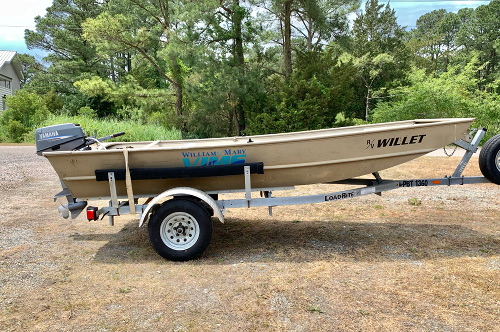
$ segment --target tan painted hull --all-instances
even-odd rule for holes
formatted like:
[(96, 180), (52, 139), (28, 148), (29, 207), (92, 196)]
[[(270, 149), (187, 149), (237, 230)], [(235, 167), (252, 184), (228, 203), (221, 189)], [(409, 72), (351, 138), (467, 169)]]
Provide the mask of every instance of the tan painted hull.
[[(73, 151), (44, 153), (62, 180), (74, 196), (82, 199), (97, 198), (106, 198), (110, 196), (108, 183), (95, 181), (95, 169), (125, 169), (124, 149), (128, 150), (129, 168), (194, 167), (209, 164), (223, 164), (243, 162), (264, 162), (264, 174), (251, 174), (252, 188), (282, 187), (336, 181), (355, 177), (386, 169), (413, 159), (460, 139), (474, 120), (469, 118), (452, 119), (416, 120), (272, 135), (213, 139), (172, 141), (111, 143), (105, 144), (107, 150)], [(155, 196), (169, 188), (178, 187), (191, 187), (206, 191), (218, 191), (244, 188), (244, 175), (219, 177), (184, 179), (133, 180), (133, 192), (135, 196)], [(125, 181), (117, 181), (118, 196), (126, 197)]]

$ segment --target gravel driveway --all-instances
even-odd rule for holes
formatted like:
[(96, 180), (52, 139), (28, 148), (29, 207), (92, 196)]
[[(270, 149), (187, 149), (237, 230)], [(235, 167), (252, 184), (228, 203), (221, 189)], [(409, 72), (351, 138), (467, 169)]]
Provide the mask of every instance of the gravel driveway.
[[(3, 331), (319, 331), (497, 331), (500, 308), (500, 188), (491, 184), (438, 188), (406, 189), (328, 204), (276, 208), (273, 217), (267, 216), (267, 209), (238, 209), (228, 211), (225, 224), (215, 223), (212, 243), (201, 259), (185, 263), (175, 263), (163, 260), (150, 247), (145, 229), (139, 229), (132, 217), (117, 218), (116, 227), (107, 226), (107, 221), (88, 222), (82, 217), (72, 221), (61, 219), (51, 197), (60, 190), (57, 176), (45, 158), (36, 156), (33, 146), (0, 146), (0, 200), (3, 204), (0, 226), (0, 324)], [(424, 158), (384, 172), (386, 177), (425, 176), (443, 176), (444, 169), (455, 163), (456, 159)], [(332, 190), (326, 185), (298, 187), (301, 195), (316, 190)], [(469, 175), (478, 175), (477, 167), (471, 167)]]

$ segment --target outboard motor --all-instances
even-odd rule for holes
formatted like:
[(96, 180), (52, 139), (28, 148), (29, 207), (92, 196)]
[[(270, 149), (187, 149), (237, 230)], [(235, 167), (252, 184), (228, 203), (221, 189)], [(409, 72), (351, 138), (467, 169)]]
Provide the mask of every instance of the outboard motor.
[(43, 152), (76, 150), (81, 149), (87, 146), (86, 137), (81, 127), (76, 124), (68, 123), (66, 124), (55, 125), (36, 129), (36, 151), (38, 155), (42, 155)]
[[(90, 145), (95, 143), (100, 144), (101, 141), (120, 136), (126, 134), (122, 132), (99, 138), (85, 136), (82, 128), (77, 124), (67, 123), (40, 128), (36, 129), (35, 135), (36, 145), (36, 153), (41, 156), (44, 152), (81, 150), (91, 150)], [(54, 196), (54, 200), (63, 197), (67, 198), (67, 204), (61, 204), (58, 209), (62, 216), (67, 219), (71, 213), (72, 219), (76, 218), (87, 205), (87, 201), (79, 201), (75, 198), (72, 195), (61, 179), (62, 191)]]
[(60, 151), (83, 150), (91, 150), (90, 145), (126, 134), (122, 132), (117, 133), (107, 136), (99, 138), (85, 136), (82, 128), (77, 124), (68, 123), (66, 124), (60, 124), (36, 129), (35, 137), (36, 139), (36, 151), (38, 155), (42, 155), (45, 152)]

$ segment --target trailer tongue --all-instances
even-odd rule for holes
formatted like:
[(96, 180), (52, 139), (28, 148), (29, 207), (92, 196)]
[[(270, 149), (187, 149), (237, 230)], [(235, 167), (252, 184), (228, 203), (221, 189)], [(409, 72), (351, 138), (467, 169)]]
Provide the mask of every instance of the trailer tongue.
[[(300, 175), (300, 168), (317, 169), (325, 179), (334, 178), (329, 183), (359, 185), (358, 188), (314, 195), (285, 197), (273, 197), (273, 191), (293, 189), (293, 186), (262, 186), (264, 173), (268, 176), (280, 167), (257, 160), (244, 160), (239, 156), (244, 152), (247, 159), (251, 146), (256, 146), (256, 150), (268, 152), (257, 145), (267, 145), (268, 136), (229, 139), (237, 147), (226, 149), (229, 161), (233, 156), (239, 162), (232, 164), (212, 164), (194, 167), (143, 167), (140, 159), (134, 156), (148, 156), (148, 166), (155, 165), (164, 151), (190, 158), (190, 153), (196, 156), (220, 161), (226, 155), (217, 155), (218, 148), (224, 150), (228, 139), (214, 139), (209, 142), (216, 150), (214, 155), (208, 149), (197, 152), (181, 152), (196, 143), (202, 146), (208, 142), (201, 140), (169, 142), (167, 147), (162, 147), (160, 142), (110, 143), (106, 145), (100, 142), (125, 134), (119, 133), (99, 138), (85, 136), (81, 127), (72, 123), (36, 129), (36, 153), (48, 157), (60, 177), (63, 190), (54, 199), (65, 197), (68, 201), (57, 209), (64, 218), (75, 218), (87, 207), (86, 216), (89, 221), (108, 216), (110, 225), (114, 225), (114, 217), (129, 213), (138, 215), (140, 227), (147, 221), (150, 241), (156, 252), (166, 259), (183, 261), (198, 257), (208, 247), (212, 232), (211, 214), (224, 223), (224, 212), (229, 208), (267, 207), (272, 215), (272, 207), (277, 206), (330, 202), (402, 188), (461, 185), (492, 182), (500, 185), (500, 135), (495, 136), (484, 145), (479, 157), (480, 168), (484, 176), (463, 177), (462, 173), (485, 133), (484, 128), (475, 131), (452, 143), (465, 149), (466, 153), (451, 176), (438, 178), (391, 180), (382, 179), (376, 170), (388, 165), (387, 159), (396, 164), (426, 153), (430, 147), (425, 140), (440, 139), (440, 128), (433, 128), (434, 120), (414, 120), (431, 127), (428, 131), (403, 126), (408, 134), (390, 136), (383, 133), (401, 130), (398, 123), (354, 129), (343, 129), (340, 133), (356, 136), (363, 133), (359, 139), (350, 139), (354, 146), (357, 140), (364, 140), (362, 149), (366, 150), (367, 157), (379, 162), (373, 170), (374, 179), (343, 178), (324, 171), (326, 164), (348, 174), (353, 170), (345, 169), (354, 166), (356, 175), (362, 175), (367, 168), (363, 158), (342, 159), (341, 165), (335, 161), (293, 164), (283, 174), (288, 177), (295, 168)], [(74, 198), (73, 191), (78, 192), (78, 184), (87, 186), (83, 192), (97, 192), (90, 186), (97, 186), (101, 196), (92, 198), (109, 199), (109, 206), (101, 208), (87, 205), (88, 198)], [(318, 131), (312, 133), (312, 142), (339, 137), (341, 143), (343, 135), (338, 135), (338, 131)], [(287, 141), (296, 142), (293, 138), (310, 139), (308, 134), (296, 133), (291, 138), (283, 134), (271, 137), (282, 144)], [(219, 193), (241, 192), (244, 198), (225, 200), (219, 199)], [(370, 155), (378, 142), (382, 142), (378, 154)], [(87, 157), (97, 158), (99, 166), (88, 163)], [(288, 183), (295, 180), (291, 178), (286, 182), (275, 181), (270, 183)], [(61, 164), (61, 158), (66, 158), (70, 163)], [(260, 197), (254, 198), (252, 192), (260, 192)], [(447, 121), (448, 127), (460, 122)], [(138, 200), (143, 197), (148, 199), (140, 205)], [(203, 186), (220, 189), (202, 190)], [(302, 184), (303, 179), (296, 179), (297, 183)], [(412, 148), (400, 147), (404, 143)], [(315, 181), (319, 175), (309, 177)], [(90, 148), (94, 144), (98, 145), (97, 149)], [(272, 160), (263, 155), (263, 160)], [(172, 183), (185, 185), (170, 186)]]

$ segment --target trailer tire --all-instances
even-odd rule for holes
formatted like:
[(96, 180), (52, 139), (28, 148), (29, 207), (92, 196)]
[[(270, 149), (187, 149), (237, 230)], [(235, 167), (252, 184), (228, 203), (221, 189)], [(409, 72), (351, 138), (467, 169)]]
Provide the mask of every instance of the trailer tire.
[(486, 142), (483, 146), (479, 156), (479, 166), (481, 171), (485, 178), (492, 182), (496, 184), (500, 184), (500, 135), (495, 135)]
[(167, 259), (175, 261), (187, 261), (198, 257), (205, 251), (210, 242), (212, 234), (212, 226), (211, 219), (206, 209), (200, 204), (192, 200), (186, 199), (174, 199), (166, 202), (157, 209), (150, 219), (148, 225), (149, 239), (155, 251), (161, 256)]

